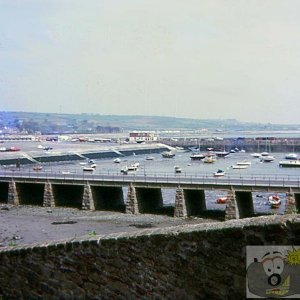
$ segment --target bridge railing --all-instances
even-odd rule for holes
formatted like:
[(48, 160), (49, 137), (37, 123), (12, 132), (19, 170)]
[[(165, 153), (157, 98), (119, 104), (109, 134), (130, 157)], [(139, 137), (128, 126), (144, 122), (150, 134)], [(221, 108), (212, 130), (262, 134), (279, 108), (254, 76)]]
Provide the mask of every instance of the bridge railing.
[(22, 170), (15, 169), (13, 170), (4, 170), (0, 170), (0, 177), (9, 178), (38, 179), (42, 179), (46, 180), (55, 179), (73, 181), (85, 180), (92, 181), (107, 181), (126, 182), (155, 183), (184, 184), (195, 184), (232, 185), (254, 186), (287, 187), (295, 187), (300, 188), (300, 177), (293, 175), (285, 175), (245, 174), (229, 174), (222, 177), (215, 177), (210, 173), (198, 173), (194, 174), (190, 173), (182, 173), (176, 174), (163, 172), (159, 173), (130, 172), (126, 175), (122, 173), (114, 171), (99, 171), (97, 170), (90, 173), (77, 170), (71, 171), (60, 171), (50, 170), (44, 171)]

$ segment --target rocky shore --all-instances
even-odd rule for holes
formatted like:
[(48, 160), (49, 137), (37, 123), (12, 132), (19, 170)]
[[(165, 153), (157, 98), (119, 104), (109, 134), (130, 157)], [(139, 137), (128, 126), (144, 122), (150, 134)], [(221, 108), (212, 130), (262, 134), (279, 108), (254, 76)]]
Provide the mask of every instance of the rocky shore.
[(212, 220), (197, 218), (191, 218), (185, 219), (159, 215), (142, 214), (136, 215), (132, 215), (108, 211), (85, 211), (77, 209), (59, 207), (51, 208), (24, 205), (16, 206), (2, 204), (0, 207), (0, 251), (2, 246), (3, 247), (45, 242), (48, 241), (56, 241), (74, 237), (124, 232), (130, 232), (139, 230), (142, 228), (156, 228), (167, 227), (186, 224), (192, 224), (208, 222), (213, 222)]

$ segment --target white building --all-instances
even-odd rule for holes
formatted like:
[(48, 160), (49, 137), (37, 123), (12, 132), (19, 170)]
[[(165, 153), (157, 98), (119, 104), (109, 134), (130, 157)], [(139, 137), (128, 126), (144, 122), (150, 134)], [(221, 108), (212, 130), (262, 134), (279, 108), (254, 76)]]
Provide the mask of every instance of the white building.
[(150, 142), (157, 141), (158, 139), (158, 137), (156, 133), (152, 131), (134, 131), (129, 133), (129, 142)]

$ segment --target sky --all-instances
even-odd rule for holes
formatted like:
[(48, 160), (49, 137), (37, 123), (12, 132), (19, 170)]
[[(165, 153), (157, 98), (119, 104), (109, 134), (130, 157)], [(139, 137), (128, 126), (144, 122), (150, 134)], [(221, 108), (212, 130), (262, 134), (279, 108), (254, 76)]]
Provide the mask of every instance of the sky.
[(300, 0), (42, 0), (0, 0), (0, 111), (52, 112), (57, 113), (90, 113), (106, 115), (150, 115), (184, 117), (198, 119), (224, 119), (233, 118), (241, 121), (267, 123), (299, 124), (300, 72)]

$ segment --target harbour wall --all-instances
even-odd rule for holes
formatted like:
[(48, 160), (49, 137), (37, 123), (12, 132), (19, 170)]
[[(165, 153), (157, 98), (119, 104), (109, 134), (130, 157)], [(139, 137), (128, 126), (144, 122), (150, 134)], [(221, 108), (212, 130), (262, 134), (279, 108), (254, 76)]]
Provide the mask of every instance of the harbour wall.
[(263, 151), (272, 152), (282, 153), (289, 152), (300, 152), (300, 138), (274, 138), (268, 137), (270, 138), (225, 138), (222, 140), (213, 140), (209, 141), (204, 139), (201, 140), (197, 139), (179, 138), (175, 140), (170, 138), (166, 138), (160, 141), (163, 143), (169, 145), (173, 147), (179, 146), (188, 149), (192, 147), (200, 147), (203, 152), (208, 148), (213, 148), (219, 150), (224, 150), (228, 151), (236, 149), (236, 148), (240, 150), (244, 149), (248, 152), (265, 152)]
[(3, 154), (0, 160), (0, 165), (16, 165), (17, 163), (21, 165), (41, 163), (63, 162), (68, 162), (84, 160), (91, 159), (96, 159), (113, 158), (126, 156), (147, 154), (160, 153), (164, 151), (169, 151), (171, 147), (166, 145), (158, 144), (153, 144), (151, 145), (141, 145), (145, 147), (138, 147), (132, 146), (129, 148), (116, 147), (116, 150), (103, 150), (105, 149), (80, 151), (76, 152), (73, 148), (69, 148), (73, 151), (57, 151), (54, 153), (48, 152), (50, 153), (35, 154), (30, 151), (26, 152), (20, 152), (10, 153), (10, 155), (6, 157)]
[(90, 236), (54, 242), (13, 247), (9, 247), (0, 251), (0, 294), (5, 299), (242, 299), (246, 298), (246, 245), (300, 245), (300, 219), (298, 215), (282, 216), (262, 217), (208, 224), (188, 225), (159, 229), (146, 229), (131, 233), (112, 234), (101, 236)]

